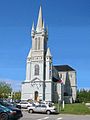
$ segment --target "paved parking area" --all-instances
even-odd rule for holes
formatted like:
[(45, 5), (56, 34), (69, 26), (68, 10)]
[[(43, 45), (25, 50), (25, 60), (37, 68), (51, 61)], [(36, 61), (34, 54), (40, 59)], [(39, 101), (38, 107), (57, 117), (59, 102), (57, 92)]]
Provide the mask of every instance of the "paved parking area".
[(19, 119), (22, 120), (90, 120), (90, 115), (68, 115), (58, 114), (52, 115), (54, 114), (49, 115), (45, 114), (39, 114), (33, 113), (31, 114), (26, 111), (23, 111), (23, 117)]

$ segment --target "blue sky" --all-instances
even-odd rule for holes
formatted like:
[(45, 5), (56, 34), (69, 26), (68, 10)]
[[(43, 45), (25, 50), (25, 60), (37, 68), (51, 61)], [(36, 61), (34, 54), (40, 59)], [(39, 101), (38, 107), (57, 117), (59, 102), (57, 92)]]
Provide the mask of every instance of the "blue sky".
[(13, 85), (12, 86), (14, 90), (19, 90), (21, 86), (21, 82), (25, 80), (26, 70), (26, 60), (29, 50), (31, 47), (31, 35), (30, 37), (31, 27), (34, 20), (36, 26), (40, 4), (42, 5), (43, 12), (43, 16), (45, 23), (46, 26), (48, 26), (49, 34), (48, 45), (50, 48), (51, 52), (53, 56), (53, 63), (54, 65), (58, 65), (67, 64), (73, 67), (77, 72), (77, 82), (78, 88), (90, 88), (90, 77), (89, 79), (90, 71), (90, 0), (0, 0), (0, 80), (3, 80), (8, 82)]

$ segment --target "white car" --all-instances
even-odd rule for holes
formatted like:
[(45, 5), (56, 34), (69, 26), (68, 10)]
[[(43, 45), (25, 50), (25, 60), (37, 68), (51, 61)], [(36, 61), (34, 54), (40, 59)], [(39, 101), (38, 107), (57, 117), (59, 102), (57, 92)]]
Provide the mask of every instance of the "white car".
[(57, 113), (57, 110), (55, 106), (50, 106), (47, 104), (38, 104), (40, 105), (35, 106), (37, 105), (34, 105), (30, 107), (28, 107), (28, 112), (30, 113), (37, 112), (50, 114), (51, 113)]
[(21, 102), (16, 105), (19, 105), (22, 107), (20, 108), (27, 108), (33, 105), (31, 104), (33, 103), (25, 102)]

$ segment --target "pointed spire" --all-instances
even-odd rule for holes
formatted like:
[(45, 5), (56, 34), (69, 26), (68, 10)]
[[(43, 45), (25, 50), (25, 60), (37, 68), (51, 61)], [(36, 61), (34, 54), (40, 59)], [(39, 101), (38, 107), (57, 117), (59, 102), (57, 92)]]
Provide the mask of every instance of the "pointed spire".
[(38, 19), (36, 30), (37, 31), (41, 31), (43, 26), (43, 22), (42, 13), (42, 9), (40, 5), (40, 7)]
[(32, 25), (31, 35), (33, 38), (35, 33), (34, 26), (34, 21)]
[(32, 27), (32, 31), (34, 31), (34, 23), (33, 21)]
[(43, 22), (43, 30), (45, 28), (44, 21)]
[(44, 20), (43, 23), (42, 32), (42, 36), (46, 35), (45, 34), (45, 31)]
[(31, 56), (31, 48), (30, 50), (27, 58), (30, 58)]
[(52, 57), (51, 54), (49, 47), (47, 50), (46, 56), (51, 57)]

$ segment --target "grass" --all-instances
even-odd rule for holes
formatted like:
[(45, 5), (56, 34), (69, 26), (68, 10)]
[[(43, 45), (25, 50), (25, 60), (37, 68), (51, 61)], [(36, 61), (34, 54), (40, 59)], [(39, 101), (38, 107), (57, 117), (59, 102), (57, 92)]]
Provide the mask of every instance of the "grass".
[(85, 104), (82, 104), (78, 103), (79, 104), (65, 104), (65, 108), (63, 110), (61, 106), (60, 108), (60, 113), (65, 114), (70, 114), (83, 115), (90, 115), (90, 107), (89, 109), (86, 105), (85, 107)]

